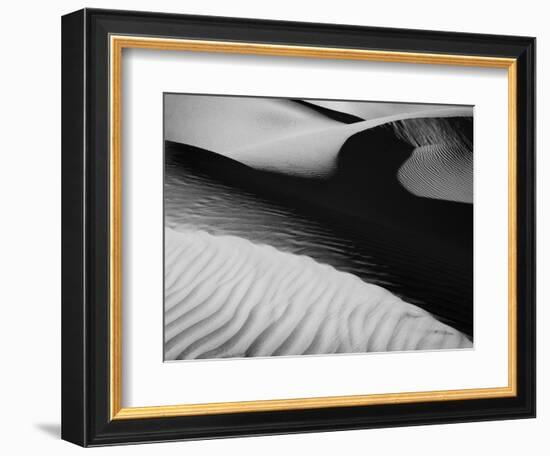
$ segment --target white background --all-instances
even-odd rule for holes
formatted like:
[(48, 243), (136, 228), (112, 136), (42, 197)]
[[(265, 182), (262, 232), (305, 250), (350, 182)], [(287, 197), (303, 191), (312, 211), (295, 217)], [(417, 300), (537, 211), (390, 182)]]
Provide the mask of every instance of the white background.
[[(544, 151), (542, 124), (550, 117), (550, 100), (541, 82), (549, 79), (548, 43), (550, 38), (543, 1), (484, 2), (463, 0), (459, 2), (424, 1), (362, 2), (344, 1), (332, 2), (281, 0), (274, 2), (208, 0), (179, 2), (161, 1), (89, 1), (85, 3), (74, 1), (10, 3), (4, 6), (0, 20), (2, 57), (0, 113), (2, 165), (0, 169), (0, 187), (2, 215), (0, 246), (2, 325), (0, 333), (2, 352), (2, 375), (0, 379), (0, 449), (7, 454), (72, 454), (83, 450), (59, 440), (60, 361), (60, 15), (85, 6), (265, 18), (488, 33), (533, 35), (538, 37), (538, 126), (538, 151)], [(540, 176), (550, 173), (549, 160), (543, 153), (538, 153), (539, 246), (538, 341), (539, 364), (538, 419), (532, 420), (446, 425), (422, 427), (163, 444), (90, 450), (97, 454), (183, 454), (203, 455), (226, 454), (366, 454), (480, 454), (545, 454), (549, 446), (547, 432), (550, 425), (550, 407), (548, 359), (550, 339), (545, 323), (550, 316), (546, 306), (550, 299), (547, 282), (549, 242), (544, 233), (550, 230), (547, 199), (549, 186)]]
[[(507, 71), (503, 69), (473, 68), (356, 61), (338, 61), (231, 55), (213, 55), (142, 50), (126, 50), (123, 55), (123, 231), (123, 374), (122, 403), (124, 407), (137, 406), (370, 394), (497, 387), (507, 386), (508, 330), (507, 310), (508, 178), (508, 94)], [(474, 292), (475, 350), (436, 351), (251, 359), (161, 363), (163, 277), (162, 164), (162, 91), (283, 96), (295, 97), (460, 104), (475, 105), (474, 128), (475, 223)]]

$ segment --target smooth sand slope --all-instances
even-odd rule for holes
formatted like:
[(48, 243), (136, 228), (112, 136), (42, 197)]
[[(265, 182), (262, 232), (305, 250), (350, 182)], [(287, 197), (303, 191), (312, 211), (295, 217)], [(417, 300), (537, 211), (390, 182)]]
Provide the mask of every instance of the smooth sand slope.
[(257, 245), (241, 238), (229, 236), (213, 236), (202, 231), (178, 232), (168, 229), (166, 233), (165, 258), (165, 360), (209, 358), (392, 351), (465, 348), (473, 346), (465, 335), (438, 321), (425, 311), (401, 300), (381, 287), (365, 283), (353, 275), (337, 271), (333, 267), (317, 263), (309, 257), (287, 254), (265, 245)]

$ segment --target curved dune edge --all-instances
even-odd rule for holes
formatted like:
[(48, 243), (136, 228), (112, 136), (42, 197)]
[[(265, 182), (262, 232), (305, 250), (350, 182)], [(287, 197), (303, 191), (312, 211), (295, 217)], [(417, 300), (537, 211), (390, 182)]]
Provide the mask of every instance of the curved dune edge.
[(245, 239), (229, 236), (214, 236), (202, 231), (177, 232), (167, 228), (165, 236), (165, 360), (187, 359), (368, 352), (469, 348), (473, 345), (464, 334), (438, 321), (427, 312), (400, 299), (381, 287), (365, 283), (355, 276), (316, 262), (312, 258), (285, 253), (265, 245), (257, 245)]

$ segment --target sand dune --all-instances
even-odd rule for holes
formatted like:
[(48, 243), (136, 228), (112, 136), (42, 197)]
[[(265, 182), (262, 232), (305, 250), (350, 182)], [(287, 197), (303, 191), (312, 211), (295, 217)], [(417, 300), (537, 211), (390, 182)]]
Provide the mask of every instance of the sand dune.
[(341, 353), (472, 347), (470, 340), (461, 333), (438, 321), (428, 313), (399, 299), (381, 287), (365, 283), (353, 275), (337, 271), (333, 267), (318, 263), (308, 257), (284, 253), (265, 245), (257, 245), (241, 238), (230, 236), (213, 236), (201, 231), (176, 232), (167, 228), (165, 246), (165, 356), (166, 360), (229, 357)]
[(214, 96), (178, 95), (166, 95), (164, 104), (165, 120), (165, 139), (202, 148), (232, 158), (232, 151), (258, 143), (269, 143), (284, 136), (290, 136), (330, 128), (339, 123), (303, 105), (284, 99)]
[[(472, 108), (468, 107), (438, 105), (365, 103), (310, 101), (299, 103), (281, 99), (189, 96), (167, 96), (165, 101), (167, 129), (165, 139), (214, 152), (260, 170), (305, 177), (328, 178), (336, 172), (338, 153), (346, 141), (357, 133), (384, 125), (391, 125), (411, 147), (417, 149), (409, 162), (404, 164), (398, 179), (403, 186), (417, 196), (464, 202), (471, 202), (472, 164), (472, 148), (463, 141), (458, 145), (446, 136), (453, 129), (442, 127), (431, 128), (432, 124), (444, 124), (444, 118), (472, 116)], [(365, 120), (349, 123), (339, 122), (307, 107), (308, 104), (362, 116)], [(414, 128), (401, 128), (416, 119), (425, 123), (416, 123)], [(378, 153), (366, 147), (365, 153)], [(436, 117), (435, 123), (425, 122)], [(439, 148), (421, 147), (439, 145)]]
[[(341, 148), (348, 139), (357, 133), (383, 125), (410, 119), (422, 119), (434, 117), (441, 118), (467, 116), (470, 110), (466, 108), (426, 109), (426, 110), (393, 115), (349, 124), (340, 124), (310, 132), (293, 135), (285, 134), (278, 138), (257, 144), (247, 145), (237, 149), (221, 152), (226, 156), (256, 169), (305, 177), (327, 178), (335, 173), (338, 155)], [(374, 153), (378, 152), (366, 148), (364, 153)]]

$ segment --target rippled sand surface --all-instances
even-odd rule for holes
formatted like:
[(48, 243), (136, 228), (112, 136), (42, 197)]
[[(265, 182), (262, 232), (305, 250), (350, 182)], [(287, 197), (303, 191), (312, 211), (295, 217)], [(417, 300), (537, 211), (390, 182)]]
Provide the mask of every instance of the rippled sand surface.
[(401, 300), (383, 288), (364, 282), (354, 275), (340, 272), (330, 266), (321, 264), (306, 256), (284, 253), (270, 246), (258, 245), (240, 237), (221, 235), (216, 236), (198, 230), (177, 232), (167, 229), (166, 239), (165, 360), (213, 358), (394, 351), (470, 348), (472, 344), (466, 336), (433, 318), (428, 312)]

